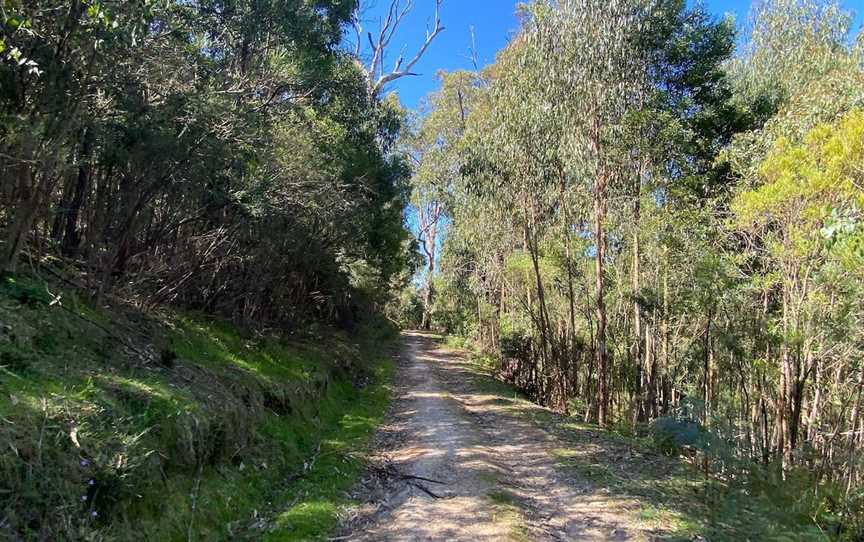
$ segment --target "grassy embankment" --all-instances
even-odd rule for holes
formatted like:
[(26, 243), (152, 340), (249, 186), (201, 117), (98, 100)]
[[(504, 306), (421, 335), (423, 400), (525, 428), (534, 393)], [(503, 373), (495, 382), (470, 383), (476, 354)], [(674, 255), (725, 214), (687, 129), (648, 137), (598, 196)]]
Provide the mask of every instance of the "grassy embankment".
[[(513, 415), (529, 420), (548, 431), (556, 439), (554, 452), (562, 473), (573, 477), (617, 498), (639, 502), (640, 520), (670, 541), (709, 540), (713, 542), (822, 542), (838, 540), (858, 540), (850, 521), (831, 513), (824, 505), (831, 500), (817, 490), (809, 478), (792, 476), (783, 481), (777, 471), (752, 465), (747, 474), (729, 472), (706, 477), (701, 470), (701, 458), (668, 457), (656, 451), (650, 436), (627, 435), (578, 421), (576, 417), (562, 416), (532, 403), (511, 386), (495, 379), (495, 360), (474, 352), (466, 368), (474, 377), (477, 388), (497, 398), (497, 402)], [(446, 344), (453, 348), (471, 347), (463, 338), (447, 337)], [(519, 501), (508, 501), (507, 505), (512, 509)]]
[(0, 540), (260, 540), (281, 541), (320, 540), (335, 526), (345, 493), (363, 470), (362, 454), (388, 403), (392, 367), (388, 348), (396, 334), (385, 328), (368, 329), (355, 338), (329, 331), (287, 342), (272, 336), (262, 336), (201, 316), (170, 314), (153, 318), (121, 307), (94, 307), (70, 292), (58, 293), (36, 281), (5, 278), (0, 283)]

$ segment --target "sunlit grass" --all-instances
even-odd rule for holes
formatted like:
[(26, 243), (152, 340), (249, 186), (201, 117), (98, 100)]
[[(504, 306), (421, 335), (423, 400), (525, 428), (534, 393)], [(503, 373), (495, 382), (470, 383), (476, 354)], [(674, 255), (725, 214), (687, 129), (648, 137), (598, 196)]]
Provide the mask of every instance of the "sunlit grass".
[(348, 501), (346, 494), (362, 472), (365, 464), (360, 459), (372, 435), (384, 416), (391, 392), (390, 388), (383, 384), (391, 379), (394, 369), (392, 362), (385, 360), (378, 367), (376, 380), (380, 384), (368, 387), (356, 394), (347, 394), (343, 399), (351, 403), (344, 414), (335, 416), (339, 421), (322, 440), (313, 465), (305, 476), (287, 488), (277, 500), (294, 503), (279, 514), (276, 520), (275, 529), (265, 537), (265, 541), (276, 542), (325, 540), (326, 536), (338, 523), (338, 512)]
[(493, 503), (493, 520), (503, 523), (510, 526), (507, 540), (510, 542), (529, 542), (532, 540), (525, 525), (524, 512), (523, 508), (524, 504), (521, 499), (509, 491), (500, 489), (492, 491), (487, 494), (487, 498)]
[[(74, 318), (67, 310), (41, 302), (24, 305), (0, 294), (0, 320), (14, 328), (19, 338), (17, 344), (0, 344), (0, 439), (13, 445), (0, 459), (0, 511), (14, 522), (18, 514), (49, 514), (80, 525), (81, 532), (117, 540), (133, 539), (143, 533), (152, 540), (216, 540), (239, 539), (313, 540), (325, 537), (334, 524), (346, 492), (363, 469), (363, 450), (387, 407), (392, 366), (382, 353), (389, 342), (362, 338), (350, 342), (338, 333), (319, 337), (325, 347), (285, 343), (269, 337), (256, 337), (230, 324), (195, 315), (173, 315), (163, 323), (150, 322), (158, 347), (175, 352), (171, 364), (126, 357), (116, 339), (129, 331), (108, 311), (65, 294), (64, 301), (88, 318)], [(367, 387), (357, 390), (344, 360), (366, 375)], [(89, 477), (98, 483), (99, 494), (82, 504)], [(15, 284), (18, 289), (35, 296), (39, 286)], [(57, 530), (55, 540), (67, 536)], [(109, 336), (99, 326), (112, 330)]]

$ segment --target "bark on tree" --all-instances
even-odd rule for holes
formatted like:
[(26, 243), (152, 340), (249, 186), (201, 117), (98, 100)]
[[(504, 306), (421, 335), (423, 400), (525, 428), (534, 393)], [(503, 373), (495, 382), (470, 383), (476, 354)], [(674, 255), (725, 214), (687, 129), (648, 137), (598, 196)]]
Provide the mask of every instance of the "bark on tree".
[(602, 173), (596, 177), (594, 187), (595, 251), (595, 261), (596, 313), (597, 327), (596, 331), (597, 343), (598, 391), (598, 423), (602, 426), (608, 425), (609, 391), (608, 386), (609, 382), (606, 340), (606, 330), (607, 320), (605, 301), (605, 271), (604, 264), (606, 244), (604, 224), (606, 208), (606, 176)]
[(419, 207), (420, 242), (427, 259), (427, 271), (423, 305), (423, 314), (421, 324), (422, 329), (427, 330), (431, 329), (431, 315), (434, 293), (433, 278), (436, 266), (437, 245), (438, 227), (442, 212), (441, 202), (433, 202), (428, 208), (424, 206)]
[(26, 243), (28, 235), (32, 228), (40, 207), (41, 198), (40, 188), (30, 165), (22, 160), (18, 167), (19, 198), (20, 202), (7, 233), (5, 248), (2, 261), (3, 271), (9, 273), (16, 273), (20, 254)]

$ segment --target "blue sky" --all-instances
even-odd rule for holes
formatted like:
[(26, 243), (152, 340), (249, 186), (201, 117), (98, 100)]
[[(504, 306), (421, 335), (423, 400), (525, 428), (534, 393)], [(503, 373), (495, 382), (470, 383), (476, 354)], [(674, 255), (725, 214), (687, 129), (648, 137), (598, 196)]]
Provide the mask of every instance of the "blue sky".
[[(413, 69), (419, 76), (402, 78), (388, 88), (397, 92), (404, 105), (412, 108), (416, 108), (422, 98), (437, 87), (435, 73), (439, 70), (469, 69), (473, 66), (470, 59), (471, 41), (471, 29), (474, 29), (475, 44), (479, 63), (483, 65), (494, 62), (495, 54), (507, 44), (509, 38), (519, 26), (516, 14), (516, 0), (443, 0), (441, 11), (442, 24), (447, 28), (433, 43), (422, 60)], [(431, 25), (434, 11), (434, 0), (414, 0), (415, 8), (404, 21), (391, 46), (393, 51), (388, 65), (392, 65), (401, 47), (405, 47), (406, 57), (412, 56), (423, 39), (426, 25)], [(706, 0), (702, 3), (712, 12), (721, 17), (727, 13), (733, 14), (739, 26), (747, 22), (750, 11), (750, 0)], [(389, 5), (390, 0), (366, 0), (367, 9), (364, 14), (365, 25), (369, 30), (375, 28)], [(842, 0), (842, 6), (856, 13), (854, 28), (859, 29), (864, 21), (864, 0)]]

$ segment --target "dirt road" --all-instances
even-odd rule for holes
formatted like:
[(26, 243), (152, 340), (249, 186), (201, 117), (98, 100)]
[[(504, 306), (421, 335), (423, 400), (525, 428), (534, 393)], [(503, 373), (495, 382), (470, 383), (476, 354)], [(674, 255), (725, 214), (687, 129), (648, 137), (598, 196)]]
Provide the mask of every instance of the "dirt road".
[[(561, 452), (556, 437), (526, 416), (514, 414), (507, 399), (484, 390), (464, 354), (441, 347), (433, 336), (408, 332), (397, 385), (397, 395), (389, 422), (381, 432), (375, 467), (354, 495), (368, 504), (352, 512), (338, 540), (365, 541), (637, 541), (654, 540), (658, 534), (639, 521), (640, 502), (613, 495), (600, 484), (574, 478), (574, 473), (561, 470)], [(601, 456), (620, 453), (589, 442), (579, 453)]]

